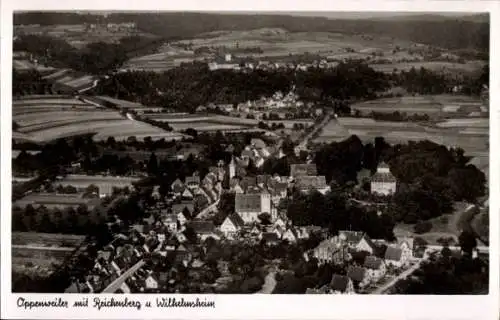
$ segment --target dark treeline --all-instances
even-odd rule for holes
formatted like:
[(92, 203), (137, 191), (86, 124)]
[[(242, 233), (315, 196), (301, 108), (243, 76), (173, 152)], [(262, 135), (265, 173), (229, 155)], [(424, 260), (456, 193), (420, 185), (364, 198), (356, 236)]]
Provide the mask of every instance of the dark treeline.
[(229, 14), (225, 15), (202, 13), (185, 13), (174, 12), (152, 13), (115, 13), (107, 16), (86, 14), (82, 15), (73, 13), (33, 12), (14, 15), (14, 24), (38, 24), (42, 25), (123, 22), (135, 22), (140, 30), (158, 35), (172, 40), (184, 38), (192, 38), (199, 34), (220, 30), (243, 30), (263, 28), (283, 28), (291, 32), (337, 32), (351, 34), (377, 34), (452, 49), (474, 48), (484, 52), (489, 52), (489, 16), (479, 15), (479, 19), (466, 19), (462, 17), (448, 18), (437, 16), (420, 16), (404, 19), (329, 19), (321, 17), (297, 17), (282, 15), (253, 15)]
[(50, 94), (52, 91), (52, 86), (49, 82), (42, 78), (42, 74), (35, 70), (29, 70), (25, 72), (19, 72), (13, 68), (12, 81), (12, 94), (14, 97), (16, 96), (28, 94)]
[(252, 100), (256, 100), (263, 96), (270, 96), (277, 91), (288, 92), (295, 84), (297, 92), (305, 101), (330, 101), (336, 99), (368, 99), (376, 97), (376, 92), (382, 91), (388, 88), (389, 84), (387, 76), (370, 68), (366, 64), (359, 62), (351, 62), (340, 65), (333, 70), (316, 69), (304, 72), (282, 71), (268, 71), (258, 70), (246, 73), (241, 73), (223, 70), (212, 72), (203, 64), (197, 64), (174, 69), (161, 73), (136, 71), (116, 74), (94, 89), (95, 93), (113, 96), (118, 98), (140, 102), (146, 105), (167, 106), (179, 110), (192, 111), (198, 106), (211, 102), (216, 103), (235, 104)]

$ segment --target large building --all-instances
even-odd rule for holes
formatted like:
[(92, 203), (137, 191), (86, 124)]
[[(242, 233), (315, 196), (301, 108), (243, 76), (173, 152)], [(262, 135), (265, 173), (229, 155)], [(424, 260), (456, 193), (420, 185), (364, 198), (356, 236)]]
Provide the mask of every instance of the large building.
[(317, 174), (317, 168), (315, 164), (291, 164), (290, 167), (290, 176), (294, 177), (305, 176), (316, 176)]
[(378, 166), (376, 173), (372, 176), (371, 181), (371, 192), (384, 195), (388, 195), (392, 194), (396, 192), (397, 182), (396, 178), (394, 176), (390, 171), (388, 165), (383, 162)]
[(306, 193), (311, 191), (316, 190), (325, 195), (330, 190), (330, 186), (326, 182), (325, 176), (298, 176), (295, 180), (295, 187), (301, 191)]
[(273, 212), (270, 193), (265, 190), (260, 193), (252, 193), (248, 194), (236, 193), (235, 196), (235, 211), (242, 219), (246, 223), (259, 222), (258, 216), (262, 213), (269, 213), (271, 216)]

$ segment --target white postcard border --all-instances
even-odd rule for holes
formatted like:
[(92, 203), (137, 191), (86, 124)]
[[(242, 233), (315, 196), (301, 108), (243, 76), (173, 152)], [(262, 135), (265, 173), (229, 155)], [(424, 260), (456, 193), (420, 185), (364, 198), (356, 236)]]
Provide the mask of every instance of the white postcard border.
[[(74, 318), (79, 319), (103, 318), (118, 319), (128, 318), (217, 319), (259, 318), (274, 319), (312, 318), (317, 319), (488, 319), (499, 318), (499, 221), (500, 206), (498, 197), (500, 191), (498, 158), (499, 142), (499, 123), (497, 106), (500, 102), (500, 96), (498, 90), (490, 90), (490, 103), (492, 110), (490, 114), (490, 186), (490, 256), (490, 286), (489, 295), (481, 296), (387, 296), (291, 295), (181, 295), (186, 299), (207, 299), (215, 301), (215, 309), (163, 308), (143, 308), (147, 300), (154, 302), (156, 295), (127, 295), (132, 299), (140, 300), (143, 306), (140, 310), (129, 308), (114, 308), (100, 311), (94, 308), (80, 309), (71, 308), (65, 309), (54, 308), (48, 309), (24, 310), (17, 307), (19, 296), (29, 300), (43, 299), (48, 300), (59, 297), (72, 301), (88, 296), (91, 301), (95, 297), (102, 299), (114, 295), (81, 295), (11, 294), (11, 240), (10, 236), (11, 188), (11, 81), (12, 55), (12, 11), (17, 10), (119, 10), (228, 11), (402, 11), (427, 12), (451, 11), (472, 12), (490, 12), (491, 24), (491, 88), (500, 88), (499, 65), (500, 46), (499, 41), (500, 26), (499, 5), (494, 1), (323, 1), (318, 0), (300, 1), (241, 1), (214, 0), (209, 2), (186, 0), (177, 3), (145, 0), (126, 3), (118, 0), (99, 1), (95, 0), (80, 1), (72, 0), (59, 1), (5, 0), (1, 2), (1, 73), (1, 147), (1, 170), (2, 184), (1, 189), (1, 244), (1, 318), (60, 319)], [(169, 297), (173, 295), (159, 295)]]

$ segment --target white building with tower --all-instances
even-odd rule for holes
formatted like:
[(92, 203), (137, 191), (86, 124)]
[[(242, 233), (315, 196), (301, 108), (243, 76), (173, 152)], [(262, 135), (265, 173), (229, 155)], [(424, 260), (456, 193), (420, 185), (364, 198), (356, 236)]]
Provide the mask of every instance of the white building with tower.
[(392, 194), (396, 192), (397, 184), (397, 180), (395, 176), (391, 173), (388, 165), (383, 161), (378, 167), (376, 173), (372, 176), (371, 181), (371, 192), (383, 195), (388, 195)]

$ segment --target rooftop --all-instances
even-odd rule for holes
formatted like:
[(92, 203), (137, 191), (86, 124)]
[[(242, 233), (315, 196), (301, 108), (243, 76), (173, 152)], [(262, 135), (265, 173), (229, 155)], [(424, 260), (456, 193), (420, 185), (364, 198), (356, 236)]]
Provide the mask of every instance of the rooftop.
[(238, 212), (260, 212), (261, 210), (261, 198), (260, 194), (243, 194), (237, 193), (235, 196), (235, 211)]

